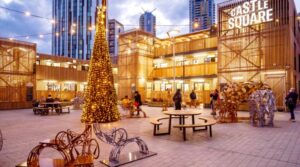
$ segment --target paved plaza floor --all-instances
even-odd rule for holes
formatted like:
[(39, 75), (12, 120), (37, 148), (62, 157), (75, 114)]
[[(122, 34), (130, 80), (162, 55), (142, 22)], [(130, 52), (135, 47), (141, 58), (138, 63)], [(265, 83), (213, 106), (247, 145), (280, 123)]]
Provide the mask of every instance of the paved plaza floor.
[[(120, 121), (101, 126), (104, 128), (121, 127), (126, 128), (130, 136), (139, 136), (146, 141), (151, 151), (159, 153), (158, 155), (123, 166), (146, 167), (204, 167), (208, 166), (215, 167), (279, 167), (300, 167), (300, 116), (299, 112), (295, 114), (299, 121), (294, 123), (290, 122), (288, 113), (276, 112), (275, 117), (275, 127), (271, 128), (268, 127), (262, 128), (253, 127), (247, 122), (225, 124), (218, 124), (213, 127), (213, 138), (209, 137), (208, 133), (204, 132), (197, 132), (193, 133), (189, 128), (187, 131), (187, 141), (183, 141), (181, 130), (173, 128), (171, 135), (163, 136), (153, 136), (153, 126), (149, 122), (149, 118), (124, 118)], [(84, 125), (80, 123), (81, 110), (73, 110), (70, 114), (46, 116), (41, 116), (33, 115), (32, 110), (28, 109), (20, 110), (0, 111), (0, 128), (5, 139), (3, 148), (0, 154), (0, 167), (12, 167), (24, 160), (25, 161), (31, 149), (44, 139), (53, 138), (59, 131), (69, 129), (80, 132), (84, 129)], [(111, 146), (105, 144), (98, 140), (100, 145), (100, 157), (95, 166), (104, 166), (99, 163), (99, 160), (108, 157)], [(152, 108), (143, 106), (143, 110), (151, 117), (162, 116), (161, 108)], [(135, 145), (130, 145), (124, 151), (124, 153), (137, 148)], [(210, 111), (202, 108), (203, 114), (209, 116)], [(166, 130), (167, 122), (163, 122), (161, 130)], [(241, 114), (247, 114), (246, 112)]]

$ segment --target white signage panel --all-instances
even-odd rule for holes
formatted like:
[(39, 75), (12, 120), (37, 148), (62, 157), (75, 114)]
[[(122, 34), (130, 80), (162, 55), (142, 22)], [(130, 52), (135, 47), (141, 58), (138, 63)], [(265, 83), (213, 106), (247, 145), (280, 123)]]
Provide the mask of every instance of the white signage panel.
[(229, 29), (246, 27), (250, 25), (256, 24), (273, 21), (273, 9), (268, 7), (268, 0), (251, 0), (245, 2), (241, 5), (235, 7), (229, 12), (230, 17), (228, 21)]

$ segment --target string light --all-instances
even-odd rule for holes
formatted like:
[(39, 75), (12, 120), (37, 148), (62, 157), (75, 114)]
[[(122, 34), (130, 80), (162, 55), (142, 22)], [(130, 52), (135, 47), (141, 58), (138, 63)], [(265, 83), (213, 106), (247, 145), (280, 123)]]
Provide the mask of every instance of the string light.
[[(44, 17), (37, 15), (31, 14), (31, 12), (27, 11), (21, 11), (9, 8), (2, 6), (0, 6), (0, 8), (8, 11), (18, 13), (24, 15), (28, 17), (33, 17), (42, 19), (50, 21), (51, 24), (55, 24), (58, 22), (55, 20), (50, 18)], [(54, 33), (33, 34), (35, 35), (24, 35), (9, 37), (5, 37), (3, 38), (9, 39), (24, 38), (29, 39), (29, 37), (37, 37), (44, 38), (44, 36), (54, 35), (59, 37), (60, 33), (52, 32)], [(157, 25), (155, 26), (172, 27), (185, 27), (190, 25)], [(139, 25), (122, 25), (125, 27), (132, 27), (139, 28)], [(95, 29), (95, 25), (91, 25), (93, 26), (89, 26), (88, 29), (89, 31), (93, 31)], [(77, 25), (78, 24), (74, 23), (73, 22), (72, 27), (76, 27)], [(70, 33), (73, 34), (77, 31), (74, 30), (71, 30)], [(105, 14), (101, 14), (98, 16), (102, 17), (105, 17)], [(104, 10), (106, 10), (105, 8)], [(107, 29), (106, 31), (108, 31)]]
[(31, 16), (31, 13), (29, 12), (25, 12), (26, 17), (27, 16)]

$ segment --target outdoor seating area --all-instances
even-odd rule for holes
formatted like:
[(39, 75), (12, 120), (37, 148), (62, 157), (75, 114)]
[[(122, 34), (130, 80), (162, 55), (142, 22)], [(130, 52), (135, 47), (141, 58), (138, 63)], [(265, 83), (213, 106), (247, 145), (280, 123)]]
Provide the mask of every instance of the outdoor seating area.
[[(155, 136), (166, 135), (170, 135), (171, 133), (171, 128), (179, 128), (183, 133), (183, 140), (186, 141), (186, 129), (188, 128), (192, 128), (194, 132), (202, 130), (209, 130), (209, 134), (211, 138), (212, 136), (212, 126), (216, 124), (217, 122), (216, 120), (211, 118), (199, 117), (198, 119), (202, 120), (202, 122), (195, 122), (195, 118), (197, 115), (201, 115), (200, 109), (196, 110), (184, 110), (180, 111), (171, 109), (168, 111), (163, 112), (164, 114), (169, 116), (153, 118), (150, 119), (150, 123), (154, 125), (153, 134)], [(168, 121), (167, 132), (160, 132), (159, 134), (158, 130), (159, 132), (161, 128), (160, 126), (164, 123), (160, 122), (163, 120), (167, 120)], [(172, 119), (176, 118), (180, 121), (178, 125), (173, 125), (172, 127)], [(186, 118), (191, 118), (191, 122), (190, 124), (186, 124)], [(198, 127), (204, 127), (204, 129), (195, 129)]]
[[(157, 155), (150, 158), (145, 159), (123, 166), (148, 166), (154, 163), (158, 166), (168, 166), (172, 160), (180, 154), (188, 155), (174, 166), (183, 166), (187, 163), (194, 164), (198, 164), (199, 161), (204, 162), (203, 165), (214, 164), (213, 166), (223, 162), (222, 158), (218, 156), (222, 153), (235, 156), (237, 166), (244, 164), (253, 164), (243, 160), (244, 158), (261, 157), (260, 159), (255, 158), (254, 161), (258, 163), (261, 159), (275, 163), (279, 163), (286, 166), (296, 166), (300, 163), (298, 153), (299, 145), (298, 141), (293, 139), (293, 144), (290, 142), (284, 142), (290, 139), (300, 137), (298, 131), (299, 127), (299, 123), (292, 123), (288, 121), (289, 114), (284, 112), (276, 112), (274, 119), (274, 128), (259, 128), (251, 126), (250, 120), (237, 123), (225, 123), (217, 124), (211, 114), (209, 109), (194, 109), (178, 112), (194, 112), (194, 114), (202, 113), (199, 115), (194, 115), (194, 126), (192, 123), (192, 114), (185, 115), (184, 119), (180, 118), (177, 113), (173, 113), (171, 123), (171, 133), (168, 133), (168, 129), (170, 115), (161, 112), (161, 108), (142, 106), (143, 110), (148, 114), (149, 118), (132, 119), (128, 118), (124, 118), (119, 121), (106, 124), (101, 124), (101, 131), (107, 135), (102, 137), (99, 130), (92, 133), (97, 133), (103, 139), (115, 134), (116, 142), (122, 136), (128, 139), (139, 136), (146, 143), (149, 150), (157, 153)], [(77, 132), (84, 131), (85, 127), (77, 118), (81, 115), (81, 112), (73, 112), (61, 116), (45, 117), (35, 117), (30, 109), (21, 110), (5, 111), (0, 113), (0, 122), (1, 130), (5, 139), (2, 151), (0, 151), (0, 163), (6, 166), (14, 166), (27, 159), (29, 155), (30, 150), (38, 145), (55, 147), (54, 146), (62, 142), (54, 142), (56, 134), (60, 131), (66, 129), (71, 129)], [(100, 161), (109, 158), (112, 145), (108, 145), (99, 138), (95, 138), (101, 151), (98, 159), (93, 159), (94, 166), (104, 166)], [(59, 162), (60, 157), (55, 157), (56, 153), (46, 148), (41, 153), (40, 164), (45, 164), (49, 163), (49, 158), (52, 159), (51, 163), (63, 164), (63, 161)], [(133, 152), (137, 149), (137, 145), (127, 144), (121, 155)], [(295, 152), (295, 158), (291, 159), (286, 162), (280, 161), (288, 151)], [(19, 122), (22, 126), (18, 128), (18, 131), (11, 130), (15, 125), (11, 122), (18, 114)], [(113, 128), (114, 129), (125, 128), (128, 134), (119, 133), (110, 133)], [(239, 116), (249, 117), (249, 112), (238, 112)], [(272, 152), (268, 152), (270, 144), (273, 145)], [(184, 129), (186, 129), (186, 141), (183, 140), (184, 134)], [(212, 128), (213, 137), (210, 137), (210, 125)], [(282, 147), (291, 148), (284, 151), (280, 151)], [(199, 154), (199, 156), (192, 156), (191, 152)], [(70, 137), (71, 141), (77, 142), (74, 137)], [(174, 112), (172, 108), (168, 108), (168, 112)], [(157, 135), (152, 134), (156, 128)], [(18, 141), (15, 136), (23, 139)], [(26, 131), (26, 133), (17, 133), (20, 131)], [(47, 137), (54, 140), (45, 140)], [(201, 132), (193, 131), (194, 128)], [(167, 133), (163, 135), (159, 135), (159, 133)], [(118, 111), (122, 111), (121, 106)], [(295, 116), (300, 116), (297, 112)], [(52, 126), (43, 126), (46, 124)], [(58, 138), (56, 141), (62, 140)], [(75, 134), (80, 135), (80, 133)]]

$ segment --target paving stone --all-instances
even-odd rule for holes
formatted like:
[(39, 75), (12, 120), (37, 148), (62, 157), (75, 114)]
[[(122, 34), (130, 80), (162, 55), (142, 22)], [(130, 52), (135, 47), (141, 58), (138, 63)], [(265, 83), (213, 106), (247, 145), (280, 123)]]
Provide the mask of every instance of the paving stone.
[[(296, 167), (300, 166), (300, 122), (292, 123), (288, 121), (289, 117), (289, 113), (281, 112), (277, 112), (275, 118), (275, 128), (266, 127), (262, 128), (253, 127), (246, 122), (231, 124), (218, 124), (213, 127), (213, 136), (211, 139), (206, 132), (198, 132), (194, 133), (189, 129), (187, 132), (187, 141), (182, 141), (182, 132), (178, 129), (172, 129), (172, 134), (165, 136), (153, 136), (153, 127), (149, 122), (149, 118), (124, 118), (120, 121), (108, 124), (102, 126), (103, 130), (108, 130), (114, 127), (122, 127), (127, 129), (130, 137), (135, 136), (140, 136), (148, 145), (151, 151), (157, 152), (159, 155), (126, 165), (124, 167), (202, 167), (232, 167), (236, 166), (243, 167), (261, 166), (276, 167)], [(3, 149), (0, 153), (0, 167), (12, 167), (18, 163), (26, 159), (30, 150), (42, 140), (55, 137), (58, 132), (64, 130), (71, 129), (80, 133), (84, 128), (84, 124), (80, 124), (81, 111), (73, 111), (69, 114), (46, 116), (41, 116), (33, 115), (32, 110), (28, 109), (20, 110), (0, 111), (0, 128), (5, 139)], [(110, 152), (111, 146), (98, 140), (100, 147), (100, 158), (95, 161), (95, 166), (104, 166), (98, 161), (108, 158)], [(143, 109), (149, 117), (153, 117), (162, 116), (161, 108), (151, 108), (143, 105)], [(123, 151), (126, 153), (131, 150), (137, 149), (136, 145), (130, 145)], [(202, 116), (206, 116), (210, 117), (210, 110), (202, 109)], [(168, 121), (164, 121), (161, 130), (167, 130)], [(56, 154), (49, 152), (42, 156), (53, 156)], [(296, 113), (296, 118), (300, 118), (298, 109)], [(247, 115), (247, 112), (241, 112), (240, 115)], [(177, 119), (172, 123), (178, 124)], [(187, 123), (192, 122), (188, 118)]]

